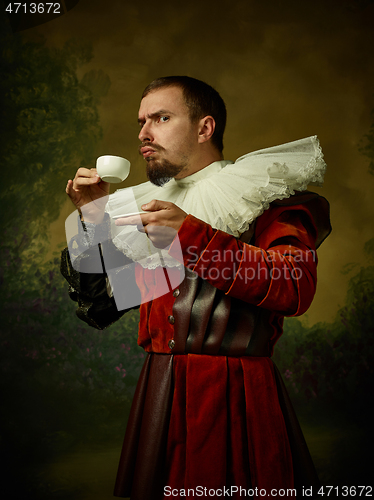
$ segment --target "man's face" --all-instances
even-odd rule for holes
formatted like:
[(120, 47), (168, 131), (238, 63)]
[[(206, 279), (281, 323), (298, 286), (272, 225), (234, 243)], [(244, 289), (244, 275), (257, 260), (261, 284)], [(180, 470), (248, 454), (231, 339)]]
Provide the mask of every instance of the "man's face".
[(138, 120), (141, 127), (139, 138), (142, 143), (138, 149), (147, 162), (147, 175), (149, 180), (157, 185), (161, 185), (173, 178), (182, 178), (188, 175), (198, 152), (198, 123), (191, 123), (187, 106), (184, 101), (182, 90), (178, 87), (165, 87), (150, 93), (141, 101)]

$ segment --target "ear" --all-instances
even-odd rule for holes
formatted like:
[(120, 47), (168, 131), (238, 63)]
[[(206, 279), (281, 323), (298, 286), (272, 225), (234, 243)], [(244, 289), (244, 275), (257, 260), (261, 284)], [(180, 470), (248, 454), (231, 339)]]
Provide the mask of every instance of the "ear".
[(201, 143), (207, 142), (212, 136), (214, 132), (215, 128), (215, 121), (213, 117), (211, 116), (205, 116), (205, 117), (199, 120), (198, 135), (198, 142)]

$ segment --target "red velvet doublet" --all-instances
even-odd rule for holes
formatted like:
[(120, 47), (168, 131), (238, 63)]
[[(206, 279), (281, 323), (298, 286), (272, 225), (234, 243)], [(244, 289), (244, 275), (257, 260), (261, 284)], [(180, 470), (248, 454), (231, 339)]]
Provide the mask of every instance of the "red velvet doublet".
[[(266, 331), (265, 343), (254, 337), (252, 347), (240, 352), (209, 344), (208, 330), (219, 330), (221, 320), (211, 314), (206, 323), (200, 341), (198, 332), (205, 320), (199, 320), (199, 307), (195, 298), (186, 316), (176, 314), (179, 297), (179, 287), (160, 298), (141, 304), (138, 342), (149, 354), (139, 382), (126, 434), (115, 492), (117, 496), (130, 496), (132, 500), (144, 500), (169, 498), (164, 489), (167, 485), (177, 491), (186, 490), (173, 498), (194, 498), (186, 492), (199, 486), (214, 489), (232, 486), (265, 489), (270, 496), (270, 489), (285, 489), (316, 484), (315, 472), (299, 473), (302, 468), (312, 467), (303, 438), (286, 397), (280, 396), (282, 383), (270, 358), (274, 345), (282, 333), (283, 316), (299, 315), (307, 310), (315, 293), (316, 281), (316, 242), (320, 242), (328, 232), (321, 213), (327, 209), (316, 195), (313, 201), (301, 204), (275, 205), (258, 218), (251, 244), (245, 243), (191, 216), (187, 217), (178, 234), (183, 253), (184, 266), (219, 292), (224, 299), (235, 301), (243, 311), (253, 309), (257, 322), (252, 330)], [(162, 268), (151, 270), (138, 267), (136, 279), (143, 297), (150, 296), (163, 272)], [(183, 343), (179, 339), (178, 332), (186, 331)], [(209, 294), (210, 290), (198, 289), (196, 293)], [(211, 302), (213, 309), (218, 300), (215, 296)], [(246, 325), (238, 323), (237, 328), (245, 330)], [(235, 318), (233, 310), (229, 322)], [(195, 331), (197, 337), (190, 341)], [(169, 252), (173, 256), (173, 244)]]

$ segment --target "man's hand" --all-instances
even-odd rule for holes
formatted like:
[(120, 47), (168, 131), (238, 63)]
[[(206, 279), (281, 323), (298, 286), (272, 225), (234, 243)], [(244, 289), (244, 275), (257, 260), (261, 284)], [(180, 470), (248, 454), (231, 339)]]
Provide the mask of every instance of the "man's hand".
[[(134, 216), (124, 217), (116, 220), (115, 224), (119, 226), (128, 225), (137, 225), (139, 230), (146, 233), (156, 248), (167, 248), (171, 243), (175, 237), (184, 220), (188, 214), (172, 203), (158, 200), (154, 200), (142, 206), (141, 209), (150, 213)], [(140, 219), (142, 226), (139, 227)]]
[(103, 221), (105, 207), (109, 193), (109, 183), (102, 181), (98, 175), (96, 169), (89, 169), (81, 167), (78, 170), (73, 180), (69, 180), (66, 187), (66, 192), (74, 204), (82, 213), (85, 221), (98, 224)]

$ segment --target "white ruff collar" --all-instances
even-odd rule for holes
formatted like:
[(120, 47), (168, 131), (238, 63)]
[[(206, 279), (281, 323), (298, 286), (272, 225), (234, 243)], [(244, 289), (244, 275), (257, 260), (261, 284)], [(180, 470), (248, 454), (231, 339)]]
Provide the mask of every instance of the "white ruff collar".
[[(248, 229), (250, 224), (267, 209), (272, 201), (287, 198), (296, 191), (305, 191), (310, 184), (322, 186), (326, 166), (317, 136), (307, 138), (277, 146), (256, 151), (241, 157), (234, 163), (230, 161), (218, 161), (183, 179), (177, 180), (173, 179), (163, 186), (158, 187), (149, 182), (130, 188), (120, 189), (110, 196), (106, 209), (111, 217), (118, 215), (140, 211), (142, 205), (154, 199), (172, 202), (183, 210), (216, 228), (237, 237)], [(116, 226), (112, 223), (112, 235), (114, 244), (129, 257), (147, 268), (154, 268), (160, 265), (176, 266), (180, 264), (169, 256), (166, 250), (161, 251), (155, 248), (145, 234), (137, 231), (135, 226)]]

